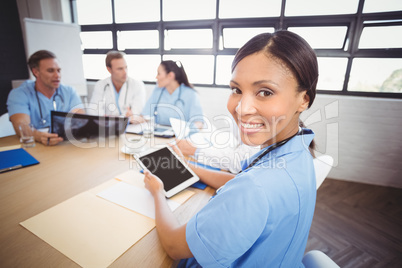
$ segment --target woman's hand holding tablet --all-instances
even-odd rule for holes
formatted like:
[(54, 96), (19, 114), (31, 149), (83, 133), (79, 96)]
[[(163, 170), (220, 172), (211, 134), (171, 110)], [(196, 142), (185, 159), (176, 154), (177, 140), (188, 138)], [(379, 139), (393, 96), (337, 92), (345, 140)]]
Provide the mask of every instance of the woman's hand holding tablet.
[(165, 196), (169, 198), (200, 180), (199, 178), (187, 165), (182, 159), (180, 159), (170, 146), (166, 145), (165, 146), (141, 153), (133, 156), (141, 167), (148, 170), (163, 182)]

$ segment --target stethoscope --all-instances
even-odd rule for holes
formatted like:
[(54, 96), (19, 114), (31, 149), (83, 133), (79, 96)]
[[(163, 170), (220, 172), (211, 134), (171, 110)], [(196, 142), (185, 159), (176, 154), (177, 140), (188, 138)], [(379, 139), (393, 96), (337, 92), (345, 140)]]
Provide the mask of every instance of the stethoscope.
[[(40, 102), (36, 88), (35, 87), (35, 92), (37, 101), (38, 103), (40, 115), (40, 122), (42, 126), (46, 126), (47, 122), (47, 121), (43, 116), (43, 115)], [(64, 106), (64, 100), (60, 94), (58, 92), (58, 88), (57, 88), (55, 93), (53, 96), (53, 107), (54, 111), (57, 111), (57, 106), (56, 97), (59, 97), (61, 102), (61, 106)]]
[(250, 168), (256, 164), (266, 155), (275, 149), (286, 144), (289, 140), (298, 135), (311, 134), (312, 134), (311, 130), (304, 129), (300, 129), (297, 133), (286, 139), (274, 144), (268, 148), (262, 153), (253, 160), (245, 169), (240, 171), (238, 174), (242, 173), (241, 172), (246, 170)]
[[(126, 82), (126, 90), (124, 100), (124, 106), (126, 106), (127, 102), (127, 94), (129, 85), (128, 83), (128, 79)], [(104, 87), (103, 98), (105, 101), (106, 89), (111, 86), (110, 85), (108, 82)], [(119, 105), (117, 102), (117, 106), (119, 107)]]
[[(178, 106), (178, 103), (182, 103), (181, 104), (184, 108), (184, 102), (181, 98), (182, 90), (182, 83), (179, 87), (179, 94), (177, 99), (174, 104), (176, 105), (174, 106)], [(155, 105), (154, 111), (153, 113), (155, 117), (159, 114), (158, 113), (157, 108), (160, 101), (163, 93), (166, 89), (167, 88), (163, 88), (161, 91), (160, 95), (159, 96), (156, 104)]]
[[(237, 174), (239, 174), (243, 171), (244, 171), (250, 168), (256, 164), (266, 155), (271, 152), (275, 149), (285, 144), (294, 137), (298, 135), (311, 134), (312, 134), (312, 131), (311, 130), (299, 128), (299, 130), (297, 133), (286, 139), (274, 144), (268, 148), (258, 156), (243, 170), (242, 170)], [(210, 200), (214, 198), (223, 188), (226, 185), (224, 185), (219, 188), (218, 188), (213, 196), (211, 196)]]

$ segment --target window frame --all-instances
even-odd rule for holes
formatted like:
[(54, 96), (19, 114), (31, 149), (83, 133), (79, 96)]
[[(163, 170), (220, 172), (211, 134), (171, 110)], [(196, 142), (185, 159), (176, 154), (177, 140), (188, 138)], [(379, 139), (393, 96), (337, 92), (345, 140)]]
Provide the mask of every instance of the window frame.
[[(117, 51), (117, 32), (131, 30), (159, 30), (159, 48), (151, 49), (124, 49), (125, 54), (160, 55), (161, 59), (166, 55), (210, 55), (214, 56), (213, 84), (193, 84), (197, 86), (207, 86), (221, 88), (229, 88), (216, 83), (216, 68), (218, 55), (235, 55), (237, 48), (220, 48), (220, 41), (224, 28), (272, 27), (276, 30), (292, 27), (344, 26), (346, 25), (347, 29), (342, 49), (314, 49), (318, 57), (337, 57), (348, 58), (342, 90), (323, 90), (317, 89), (317, 93), (324, 94), (394, 98), (402, 98), (402, 93), (370, 92), (347, 91), (353, 59), (358, 58), (402, 58), (402, 48), (392, 48), (362, 49), (358, 48), (359, 39), (364, 27), (402, 25), (402, 11), (381, 12), (373, 13), (363, 13), (364, 0), (359, 0), (357, 14), (302, 16), (285, 16), (285, 0), (282, 0), (281, 13), (279, 17), (253, 18), (230, 18), (222, 19), (218, 17), (220, 0), (216, 0), (216, 14), (215, 19), (170, 21), (163, 21), (163, 0), (160, 0), (160, 21), (156, 22), (115, 23), (114, 6), (114, 0), (110, 0), (112, 5), (112, 24), (81, 25), (81, 31), (112, 31), (113, 49)], [(209, 49), (174, 49), (164, 50), (164, 30), (183, 30), (185, 29), (211, 29), (213, 34), (213, 47)], [(82, 54), (105, 54), (111, 49), (84, 49)], [(70, 0), (72, 21), (77, 22), (76, 0)], [(155, 84), (155, 81), (143, 81), (147, 84)]]

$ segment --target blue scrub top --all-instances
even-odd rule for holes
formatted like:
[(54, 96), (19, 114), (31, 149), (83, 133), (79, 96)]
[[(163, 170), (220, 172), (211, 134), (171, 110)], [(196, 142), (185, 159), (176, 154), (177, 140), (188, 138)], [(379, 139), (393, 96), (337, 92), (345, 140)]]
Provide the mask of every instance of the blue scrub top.
[[(53, 103), (54, 99), (56, 103), (56, 111), (68, 112), (76, 108), (82, 109), (83, 107), (80, 97), (72, 87), (60, 84), (59, 88), (57, 90), (57, 94), (55, 93), (50, 99), (43, 95), (42, 93), (38, 92), (38, 96), (40, 104), (41, 110), (40, 112), (37, 98), (35, 92), (35, 81), (27, 80), (21, 86), (10, 91), (7, 102), (9, 116), (19, 113), (23, 113), (29, 115), (32, 123), (36, 129), (50, 127), (51, 118), (50, 115), (51, 110), (54, 110)], [(41, 112), (44, 120), (46, 120), (46, 124), (42, 124)]]
[[(255, 165), (239, 174), (233, 179), (225, 184), (202, 210), (189, 220), (186, 229), (186, 240), (194, 258), (182, 260), (178, 267), (304, 267), (302, 261), (314, 212), (316, 196), (316, 180), (312, 157), (307, 147), (315, 135), (309, 130), (309, 134), (297, 135), (284, 145), (275, 149), (266, 155)], [(267, 148), (264, 148), (245, 163), (243, 169), (256, 157)]]
[[(198, 94), (195, 90), (182, 84), (171, 94), (164, 88), (160, 88), (156, 87), (147, 101), (143, 109), (142, 114), (144, 116), (154, 116), (154, 111), (156, 111), (155, 119), (155, 123), (165, 125), (171, 125), (169, 120), (171, 117), (190, 122), (203, 121), (203, 113)], [(158, 103), (159, 96), (160, 98)]]

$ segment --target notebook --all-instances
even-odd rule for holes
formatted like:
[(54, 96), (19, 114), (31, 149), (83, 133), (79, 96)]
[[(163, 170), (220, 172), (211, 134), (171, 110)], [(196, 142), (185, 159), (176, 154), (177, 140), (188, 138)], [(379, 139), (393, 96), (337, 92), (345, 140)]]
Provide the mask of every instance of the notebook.
[(3, 151), (0, 152), (0, 173), (1, 173), (13, 170), (20, 168), (38, 164), (40, 162), (31, 155), (24, 149), (22, 148), (18, 148), (20, 149), (15, 149), (11, 150)]

